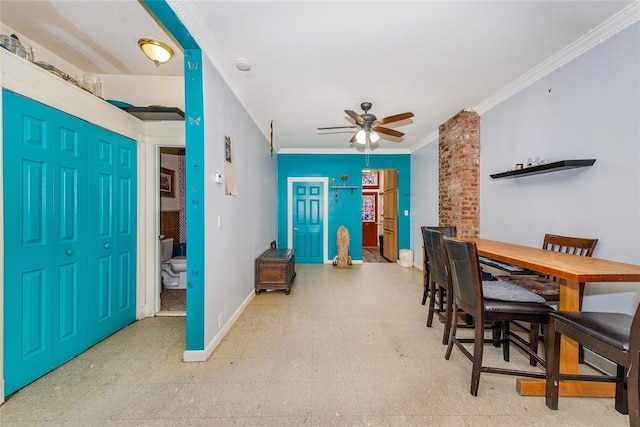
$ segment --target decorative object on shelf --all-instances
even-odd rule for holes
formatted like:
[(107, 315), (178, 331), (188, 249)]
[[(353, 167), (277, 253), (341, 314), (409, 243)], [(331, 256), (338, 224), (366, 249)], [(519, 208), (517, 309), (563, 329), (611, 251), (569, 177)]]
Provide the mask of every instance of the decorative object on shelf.
[(346, 186), (346, 182), (348, 178), (348, 175), (347, 174), (343, 174), (342, 173), (341, 178), (343, 182), (343, 186)]
[(68, 74), (63, 72), (54, 66), (46, 62), (42, 61), (35, 61), (34, 64), (47, 71), (79, 87), (81, 87), (81, 82), (79, 82)]
[(30, 46), (22, 44), (16, 34), (11, 34), (10, 36), (4, 35), (0, 35), (0, 47), (2, 47), (16, 55), (31, 62), (34, 60), (33, 54), (33, 50)]
[(102, 83), (100, 78), (94, 75), (86, 74), (76, 76), (75, 82), (78, 86), (96, 96), (101, 97), (102, 95)]
[(518, 163), (517, 165), (516, 163), (515, 170), (519, 170), (523, 169), (523, 165), (522, 163)]
[(531, 167), (538, 166), (543, 163), (538, 157), (529, 157), (527, 161), (527, 168)]
[(146, 56), (156, 65), (156, 67), (167, 62), (172, 58), (174, 54), (173, 50), (170, 46), (163, 42), (155, 39), (149, 38), (142, 38), (138, 40), (138, 44), (141, 49)]
[(335, 178), (332, 178), (331, 181), (331, 186), (334, 187), (335, 187)]
[(596, 159), (581, 159), (579, 160), (565, 160), (542, 164), (525, 168), (493, 174), (489, 175), (492, 179), (509, 178), (546, 173), (558, 171), (591, 166), (595, 163)]
[(122, 109), (126, 109), (131, 107), (135, 107), (133, 105), (123, 101), (107, 99), (105, 101), (117, 107)]

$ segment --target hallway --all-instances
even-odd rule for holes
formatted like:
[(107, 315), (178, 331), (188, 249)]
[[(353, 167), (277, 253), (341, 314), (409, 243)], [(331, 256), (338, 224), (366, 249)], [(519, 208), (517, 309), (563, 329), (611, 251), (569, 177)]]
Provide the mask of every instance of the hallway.
[(362, 247), (362, 253), (363, 263), (388, 263), (389, 261), (380, 254), (380, 249), (377, 247)]
[[(515, 377), (482, 374), (478, 398), (469, 394), (471, 363), (457, 350), (448, 362), (444, 358), (445, 347), (441, 343), (442, 325), (436, 321), (433, 328), (425, 328), (426, 307), (421, 305), (422, 271), (389, 263), (370, 263), (345, 269), (319, 264), (296, 265), (297, 276), (289, 296), (280, 291), (264, 292), (254, 298), (207, 362), (186, 364), (181, 361), (185, 345), (185, 317), (149, 317), (129, 326), (12, 396), (0, 409), (0, 425), (139, 426), (227, 426), (236, 425), (269, 426), (523, 426), (543, 425), (574, 426), (627, 426), (628, 418), (615, 411), (613, 399), (561, 398), (559, 411), (548, 411), (543, 398), (521, 397), (515, 391)], [(485, 347), (485, 359), (493, 364), (501, 362), (501, 349)], [(528, 359), (513, 350), (511, 366), (528, 367)]]

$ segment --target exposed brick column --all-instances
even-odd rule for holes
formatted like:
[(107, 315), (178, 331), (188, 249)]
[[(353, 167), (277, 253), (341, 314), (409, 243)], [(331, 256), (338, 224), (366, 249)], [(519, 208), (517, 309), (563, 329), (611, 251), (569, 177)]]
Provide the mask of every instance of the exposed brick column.
[(456, 226), (458, 236), (465, 237), (479, 237), (479, 197), (480, 121), (480, 117), (474, 110), (463, 110), (440, 126), (439, 131), (439, 222), (441, 226)]

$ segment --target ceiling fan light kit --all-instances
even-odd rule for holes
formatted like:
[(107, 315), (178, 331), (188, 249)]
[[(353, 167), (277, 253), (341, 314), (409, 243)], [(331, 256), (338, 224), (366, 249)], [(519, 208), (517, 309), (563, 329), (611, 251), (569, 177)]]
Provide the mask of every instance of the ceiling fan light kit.
[(366, 142), (375, 143), (380, 139), (380, 136), (376, 131), (362, 129), (355, 133), (355, 143), (360, 144), (365, 146)]
[[(351, 138), (350, 143), (354, 144), (363, 145), (365, 149), (378, 147), (376, 143), (381, 138), (380, 134), (401, 138), (404, 133), (382, 126), (383, 125), (396, 122), (414, 117), (413, 112), (407, 112), (386, 117), (379, 120), (374, 114), (368, 112), (372, 106), (372, 102), (362, 102), (361, 107), (364, 112), (363, 114), (358, 114), (351, 110), (345, 110), (345, 113), (355, 122), (355, 126), (350, 126), (328, 127), (318, 128), (318, 130), (323, 130), (347, 128), (360, 128)], [(370, 145), (375, 144), (375, 146)]]

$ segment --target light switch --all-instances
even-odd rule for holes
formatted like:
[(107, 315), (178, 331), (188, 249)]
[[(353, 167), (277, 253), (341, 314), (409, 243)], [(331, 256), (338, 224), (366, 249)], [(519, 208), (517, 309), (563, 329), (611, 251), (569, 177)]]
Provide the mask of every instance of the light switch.
[(409, 211), (408, 210), (404, 210), (404, 216), (408, 216), (409, 215)]
[(219, 214), (218, 219), (218, 229), (222, 229), (222, 218)]

